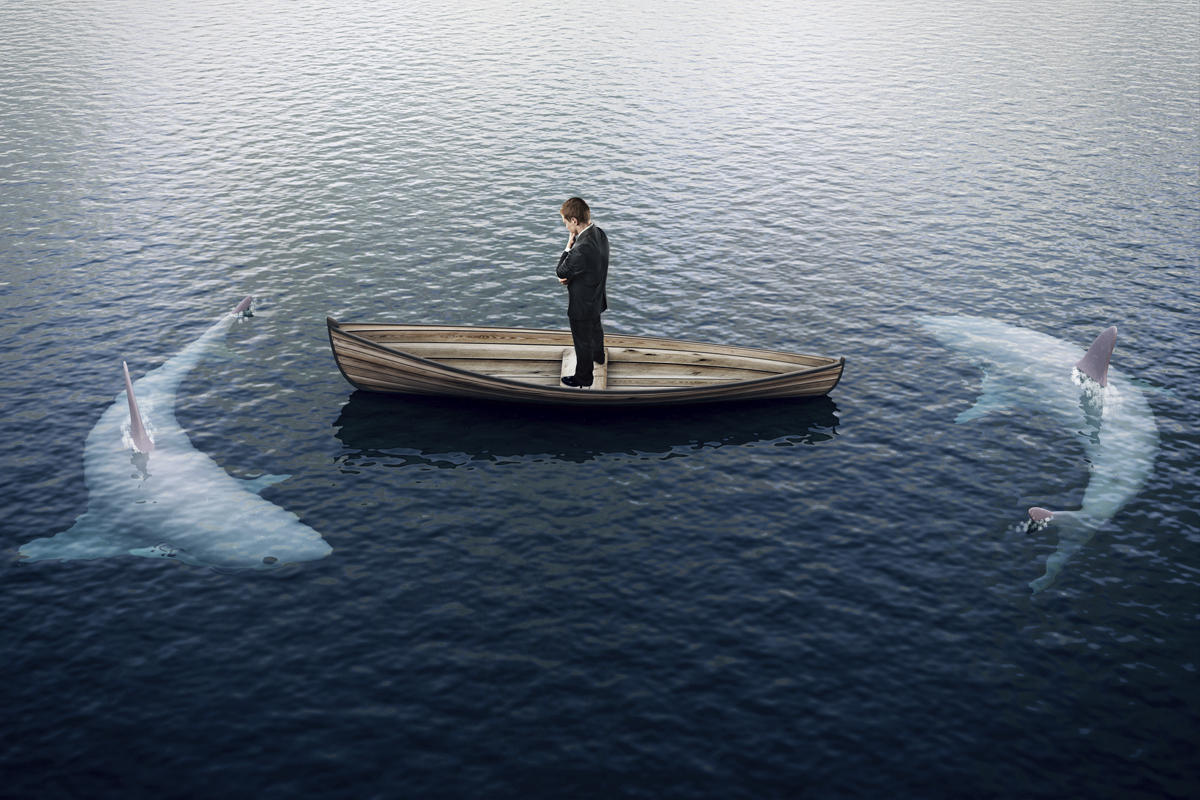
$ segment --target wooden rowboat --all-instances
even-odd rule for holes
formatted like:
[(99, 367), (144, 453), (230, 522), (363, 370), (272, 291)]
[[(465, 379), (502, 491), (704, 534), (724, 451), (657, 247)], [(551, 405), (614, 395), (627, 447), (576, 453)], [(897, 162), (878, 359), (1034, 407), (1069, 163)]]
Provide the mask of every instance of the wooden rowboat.
[(826, 395), (840, 381), (845, 359), (640, 336), (605, 334), (606, 364), (594, 366), (594, 384), (585, 390), (565, 387), (559, 379), (575, 372), (575, 359), (570, 332), (511, 328), (369, 323), (343, 323), (326, 318), (332, 352), (343, 375), (356, 388), (375, 392), (449, 396), (515, 402), (566, 405), (615, 406), (689, 404), (772, 398), (790, 398)]

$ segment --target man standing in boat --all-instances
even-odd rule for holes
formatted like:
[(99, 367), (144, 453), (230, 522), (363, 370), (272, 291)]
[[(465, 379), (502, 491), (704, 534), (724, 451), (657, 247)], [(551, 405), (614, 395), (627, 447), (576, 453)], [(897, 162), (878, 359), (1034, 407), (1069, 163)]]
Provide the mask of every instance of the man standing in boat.
[(576, 357), (575, 375), (562, 377), (562, 383), (572, 387), (587, 387), (593, 384), (593, 362), (603, 364), (605, 360), (601, 313), (607, 309), (606, 282), (609, 259), (609, 246), (606, 234), (591, 221), (589, 206), (581, 198), (573, 197), (564, 202), (560, 209), (560, 215), (569, 233), (568, 242), (558, 261), (556, 273), (561, 283), (567, 286), (569, 297), (568, 314)]

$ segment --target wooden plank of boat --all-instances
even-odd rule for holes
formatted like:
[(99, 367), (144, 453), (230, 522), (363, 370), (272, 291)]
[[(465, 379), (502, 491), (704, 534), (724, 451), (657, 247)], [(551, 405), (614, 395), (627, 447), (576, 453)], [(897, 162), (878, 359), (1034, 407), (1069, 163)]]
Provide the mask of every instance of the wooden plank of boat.
[(840, 381), (845, 359), (733, 346), (607, 333), (606, 365), (595, 367), (596, 382), (587, 390), (568, 388), (560, 383), (561, 376), (574, 373), (574, 352), (569, 332), (513, 328), (362, 323), (342, 323), (328, 317), (327, 324), (332, 352), (344, 377), (357, 388), (377, 392), (436, 395), (530, 403), (608, 406), (702, 403), (738, 400), (826, 395)]
[[(597, 391), (604, 390), (607, 385), (607, 370), (608, 361), (606, 356), (605, 364), (593, 364), (593, 385), (582, 388), (586, 391)], [(563, 349), (560, 378), (574, 375), (576, 371), (577, 359), (574, 347)]]

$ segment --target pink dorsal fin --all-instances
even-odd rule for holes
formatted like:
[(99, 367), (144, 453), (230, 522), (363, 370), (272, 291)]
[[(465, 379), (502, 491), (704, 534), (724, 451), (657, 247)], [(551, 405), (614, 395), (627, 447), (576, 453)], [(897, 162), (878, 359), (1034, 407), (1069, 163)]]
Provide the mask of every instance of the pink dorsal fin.
[(1039, 507), (1032, 507), (1028, 510), (1028, 514), (1031, 521), (1037, 523), (1041, 523), (1046, 522), (1053, 518), (1054, 514), (1053, 512), (1047, 509)]
[(1103, 331), (1095, 340), (1084, 357), (1074, 365), (1083, 373), (1097, 382), (1103, 387), (1107, 387), (1107, 378), (1110, 359), (1115, 346), (1117, 335), (1117, 329), (1115, 325)]
[(253, 295), (245, 297), (234, 309), (232, 313), (237, 314), (244, 314), (250, 311), (253, 300)]
[(150, 453), (155, 447), (146, 430), (137, 405), (127, 364), (123, 361), (124, 378), (130, 414), (130, 435), (136, 449), (143, 453)]

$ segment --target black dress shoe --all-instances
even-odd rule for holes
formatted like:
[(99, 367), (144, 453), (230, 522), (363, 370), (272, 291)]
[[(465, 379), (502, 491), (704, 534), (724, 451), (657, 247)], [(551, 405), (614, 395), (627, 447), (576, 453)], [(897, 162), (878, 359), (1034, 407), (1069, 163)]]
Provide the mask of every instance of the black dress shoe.
[(563, 384), (575, 388), (584, 388), (592, 386), (593, 381), (590, 380), (585, 383), (580, 381), (573, 376), (566, 376), (561, 379)]

